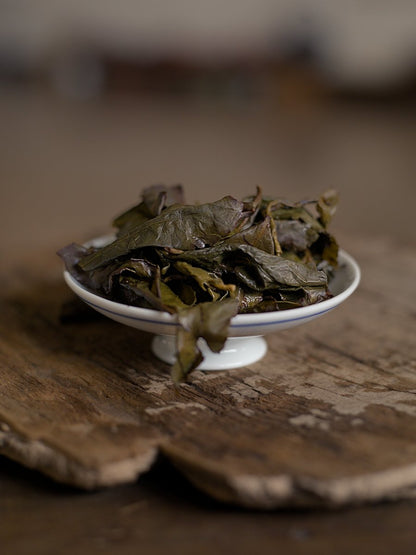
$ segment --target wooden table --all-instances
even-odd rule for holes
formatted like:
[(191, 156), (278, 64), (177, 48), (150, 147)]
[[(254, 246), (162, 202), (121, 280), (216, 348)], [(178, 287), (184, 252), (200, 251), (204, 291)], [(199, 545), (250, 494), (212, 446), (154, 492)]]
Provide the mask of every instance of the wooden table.
[[(361, 287), (347, 303), (317, 323), (271, 336), (266, 359), (248, 368), (212, 375), (196, 372), (190, 383), (177, 389), (171, 384), (167, 366), (154, 360), (149, 350), (149, 336), (103, 319), (62, 324), (59, 319), (62, 303), (69, 298), (54, 251), (63, 237), (73, 239), (66, 228), (55, 236), (47, 235), (45, 222), (32, 230), (27, 249), (18, 232), (1, 248), (5, 263), (1, 272), (0, 411), (0, 544), (4, 553), (121, 553), (254, 553), (322, 553), (414, 552), (414, 496), (416, 480), (415, 413), (415, 244), (405, 232), (406, 221), (396, 235), (353, 231), (345, 224), (338, 234), (342, 246), (356, 257), (364, 272)], [(17, 166), (5, 162), (6, 169), (16, 181)], [(95, 230), (85, 228), (84, 237)]]

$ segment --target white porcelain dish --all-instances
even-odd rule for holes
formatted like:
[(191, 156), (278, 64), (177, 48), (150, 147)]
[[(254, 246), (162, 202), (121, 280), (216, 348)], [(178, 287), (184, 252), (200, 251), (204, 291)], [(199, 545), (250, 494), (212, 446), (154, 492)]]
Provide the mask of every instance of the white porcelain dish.
[[(264, 356), (267, 350), (267, 344), (263, 336), (281, 330), (307, 323), (331, 311), (347, 299), (356, 289), (360, 280), (360, 269), (356, 261), (345, 251), (339, 250), (339, 267), (330, 283), (330, 290), (334, 296), (327, 300), (308, 306), (287, 310), (263, 313), (240, 314), (232, 318), (229, 329), (229, 336), (223, 350), (218, 354), (211, 352), (202, 339), (200, 345), (205, 358), (198, 369), (205, 370), (221, 370), (241, 367), (259, 360)], [(94, 309), (106, 316), (121, 323), (155, 335), (152, 342), (152, 351), (160, 359), (169, 364), (173, 364), (176, 357), (176, 349), (175, 336), (178, 325), (175, 315), (164, 312), (121, 304), (102, 297), (86, 289), (71, 276), (68, 271), (64, 271), (64, 278), (68, 286), (85, 302)], [(103, 245), (105, 238), (91, 242), (96, 245)]]

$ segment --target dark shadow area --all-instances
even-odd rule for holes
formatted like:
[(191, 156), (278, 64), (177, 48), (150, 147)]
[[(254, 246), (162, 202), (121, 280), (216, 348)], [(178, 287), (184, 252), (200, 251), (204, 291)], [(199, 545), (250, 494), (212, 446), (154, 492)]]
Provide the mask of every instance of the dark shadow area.
[[(150, 334), (114, 322), (91, 309), (81, 302), (69, 291), (63, 280), (32, 280), (28, 278), (22, 289), (14, 290), (4, 301), (3, 316), (13, 322), (13, 326), (16, 327), (15, 334), (26, 334), (38, 347), (47, 352), (54, 353), (57, 357), (75, 354), (100, 364), (105, 368), (109, 366), (104, 362), (107, 355), (113, 362), (118, 356), (119, 360), (115, 365), (115, 370), (125, 367), (133, 367), (141, 362), (154, 358), (150, 351)], [(165, 368), (163, 364), (155, 360), (156, 365)]]

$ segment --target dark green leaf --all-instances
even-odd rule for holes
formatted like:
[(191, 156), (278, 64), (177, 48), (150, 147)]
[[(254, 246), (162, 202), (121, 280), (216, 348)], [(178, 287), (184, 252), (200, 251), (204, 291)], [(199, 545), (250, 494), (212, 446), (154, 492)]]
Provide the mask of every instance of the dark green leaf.
[(132, 251), (145, 247), (165, 247), (183, 250), (199, 249), (215, 244), (230, 234), (238, 232), (246, 226), (250, 218), (251, 213), (244, 210), (244, 204), (232, 197), (228, 196), (216, 202), (197, 206), (189, 205), (181, 206), (175, 205), (164, 210), (160, 215), (132, 228), (128, 232), (100, 250), (82, 259), (79, 265), (85, 270), (92, 270), (117, 258), (128, 255)]
[(160, 214), (165, 207), (175, 204), (179, 204), (184, 202), (183, 190), (181, 185), (176, 185), (167, 187), (164, 185), (153, 185), (143, 190), (142, 197), (142, 202), (126, 211), (113, 220), (113, 226), (119, 228), (118, 236), (124, 235), (131, 229)]
[(276, 230), (279, 242), (283, 250), (296, 253), (305, 251), (312, 243), (318, 239), (319, 233), (312, 227), (310, 225), (299, 220), (276, 220), (275, 224), (276, 226)]
[(253, 246), (270, 254), (276, 254), (276, 246), (277, 238), (274, 237), (275, 231), (275, 227), (272, 220), (268, 215), (261, 222), (254, 224), (247, 229), (233, 235), (226, 240), (227, 243), (236, 245), (245, 244)]
[(136, 297), (143, 298), (147, 301), (148, 305), (157, 310), (166, 311), (172, 313), (174, 313), (186, 306), (179, 297), (174, 294), (167, 285), (162, 283), (159, 291), (155, 292), (152, 288), (151, 282), (142, 280), (129, 276), (124, 276), (122, 275), (119, 280), (120, 285), (125, 288)]
[(210, 295), (213, 301), (219, 300), (225, 293), (234, 293), (236, 288), (235, 284), (225, 284), (222, 279), (213, 273), (203, 269), (203, 268), (193, 266), (185, 261), (177, 261), (174, 267), (182, 274), (190, 277), (196, 282), (197, 286)]
[(183, 381), (191, 371), (195, 369), (202, 360), (202, 356), (199, 348), (197, 344), (199, 338), (203, 338), (211, 350), (218, 353), (222, 350), (228, 335), (228, 330), (231, 318), (238, 312), (238, 301), (235, 299), (216, 302), (200, 303), (193, 307), (182, 310), (178, 312), (178, 320), (182, 327), (178, 329), (177, 340), (177, 349), (178, 353), (177, 360), (172, 369), (172, 376), (175, 382)]
[(317, 203), (317, 210), (320, 216), (319, 219), (320, 223), (326, 228), (332, 219), (336, 211), (338, 205), (339, 199), (338, 193), (335, 190), (331, 189), (321, 195)]
[(207, 268), (212, 267), (219, 268), (223, 271), (232, 273), (239, 266), (246, 270), (253, 279), (257, 277), (261, 281), (255, 288), (264, 289), (281, 285), (294, 287), (315, 286), (327, 286), (327, 278), (325, 272), (318, 271), (315, 267), (295, 262), (284, 257), (272, 255), (246, 244), (238, 245), (223, 243), (212, 248), (189, 252), (177, 256), (181, 260), (185, 260), (195, 265)]

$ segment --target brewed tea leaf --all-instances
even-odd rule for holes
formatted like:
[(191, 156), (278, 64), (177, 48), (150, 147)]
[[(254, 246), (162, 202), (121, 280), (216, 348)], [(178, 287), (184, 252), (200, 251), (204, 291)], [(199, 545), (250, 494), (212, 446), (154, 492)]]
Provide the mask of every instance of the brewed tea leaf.
[(270, 254), (276, 254), (277, 237), (275, 237), (276, 230), (272, 220), (268, 215), (261, 222), (254, 224), (247, 229), (233, 235), (225, 241), (229, 244), (247, 244), (253, 246)]
[(138, 297), (144, 298), (150, 306), (157, 310), (174, 313), (186, 306), (181, 300), (166, 284), (162, 284), (158, 295), (153, 289), (151, 282), (139, 279), (129, 276), (121, 276), (119, 280), (120, 285)]
[(225, 284), (221, 278), (214, 273), (192, 265), (183, 261), (177, 261), (174, 267), (183, 275), (191, 277), (202, 290), (207, 292), (211, 297), (213, 301), (218, 300), (227, 292), (231, 294), (235, 292), (236, 286), (233, 284)]
[(242, 266), (247, 269), (252, 269), (251, 276), (260, 276), (261, 282), (255, 287), (265, 289), (271, 286), (282, 285), (294, 287), (312, 286), (327, 286), (327, 277), (324, 271), (318, 271), (315, 267), (292, 261), (284, 257), (272, 255), (248, 244), (235, 245), (228, 243), (222, 243), (211, 248), (188, 252), (178, 255), (178, 260), (185, 260), (196, 266), (200, 266), (205, 268), (214, 267), (226, 272), (232, 273), (237, 266)]
[(296, 253), (305, 251), (309, 247), (318, 239), (319, 233), (312, 227), (310, 225), (299, 220), (292, 220), (276, 220), (275, 223), (280, 245), (286, 251), (293, 251)]
[(330, 189), (321, 195), (317, 202), (317, 210), (319, 214), (319, 220), (326, 229), (336, 211), (339, 201), (339, 197), (337, 191)]
[(231, 318), (237, 314), (238, 308), (238, 301), (235, 299), (216, 302), (200, 303), (190, 308), (182, 310), (178, 312), (178, 321), (181, 325), (178, 331), (177, 338), (177, 348), (178, 354), (177, 359), (172, 369), (172, 377), (175, 382), (183, 381), (192, 370), (196, 368), (202, 359), (202, 355), (197, 343), (200, 338), (204, 339), (210, 349), (214, 352), (218, 353), (222, 350), (228, 335), (228, 330)]
[(225, 237), (244, 228), (249, 220), (251, 213), (246, 211), (242, 202), (228, 196), (216, 202), (200, 205), (173, 206), (165, 209), (160, 215), (134, 227), (110, 244), (82, 259), (80, 263), (81, 268), (86, 271), (92, 270), (117, 258), (128, 255), (132, 251), (145, 247), (167, 247), (186, 251), (203, 248), (215, 244)]
[(113, 226), (118, 228), (118, 236), (124, 235), (129, 230), (160, 214), (165, 207), (175, 204), (184, 204), (184, 198), (183, 190), (181, 185), (166, 186), (164, 185), (153, 185), (144, 189), (142, 193), (142, 202), (126, 211), (113, 220)]

